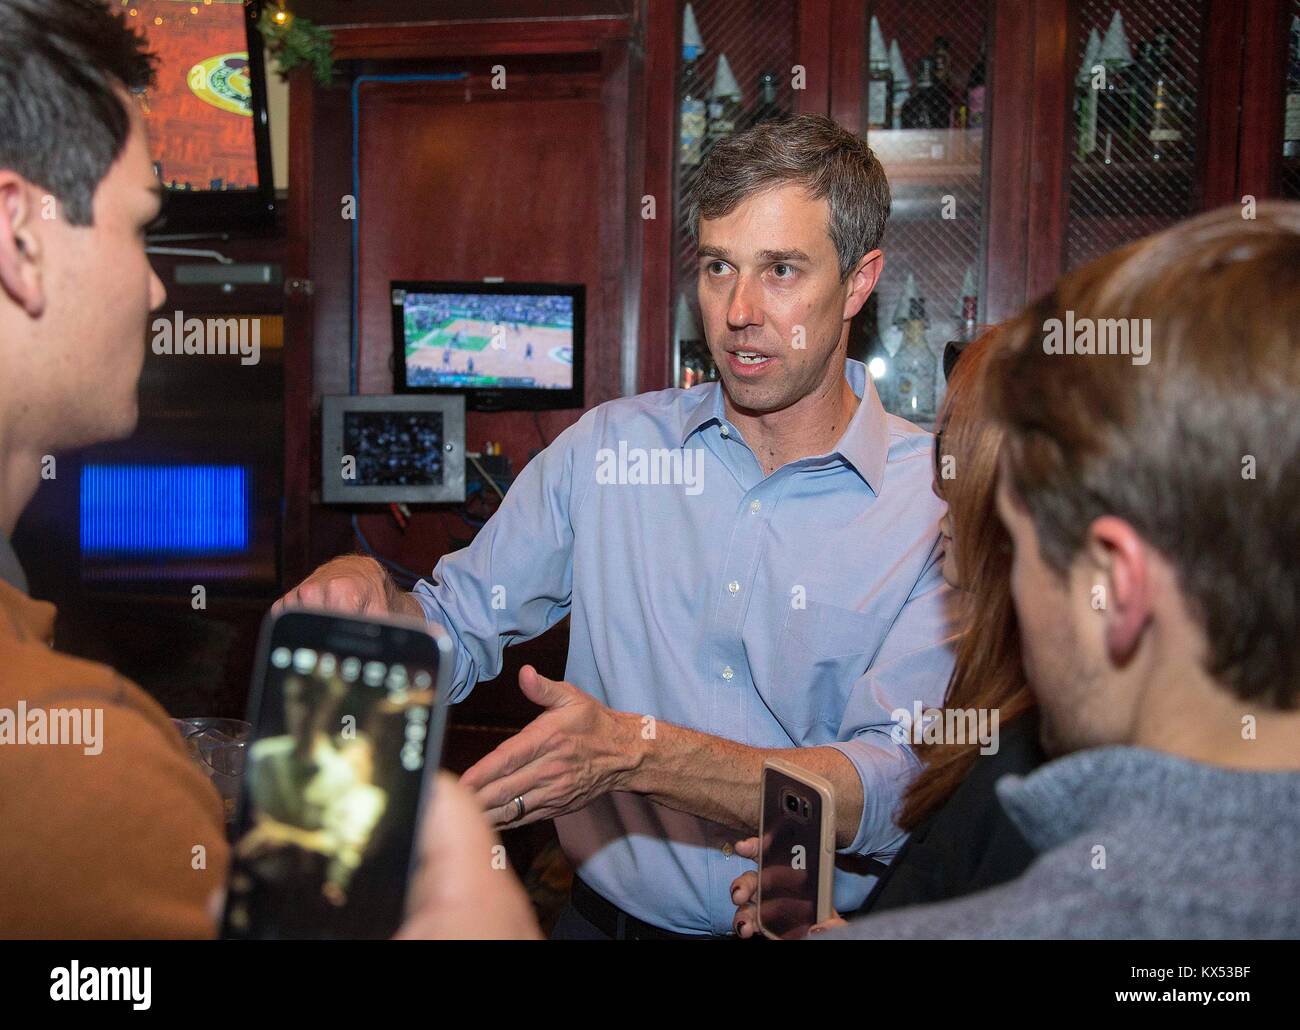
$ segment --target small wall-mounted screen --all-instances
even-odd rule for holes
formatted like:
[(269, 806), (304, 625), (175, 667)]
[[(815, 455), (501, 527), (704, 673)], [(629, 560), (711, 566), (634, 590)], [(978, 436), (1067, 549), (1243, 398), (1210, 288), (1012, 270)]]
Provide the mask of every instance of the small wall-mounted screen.
[(442, 484), (444, 477), (443, 454), (444, 429), (442, 412), (381, 412), (349, 411), (344, 414), (343, 433), (345, 452), (356, 458), (356, 478), (344, 481), (344, 485), (391, 486), (434, 486)]
[(354, 395), (322, 397), (322, 438), (321, 497), (325, 503), (357, 505), (398, 502), (427, 503), (460, 503), (465, 498), (465, 402), (460, 396), (408, 396)]

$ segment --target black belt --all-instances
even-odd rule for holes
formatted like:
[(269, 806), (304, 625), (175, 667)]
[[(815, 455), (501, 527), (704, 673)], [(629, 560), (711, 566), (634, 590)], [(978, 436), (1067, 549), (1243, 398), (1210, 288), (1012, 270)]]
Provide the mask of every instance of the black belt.
[(627, 913), (603, 897), (575, 875), (572, 883), (570, 903), (577, 912), (609, 937), (619, 940), (708, 940), (727, 939), (731, 935), (695, 934), (685, 934), (664, 929), (645, 922)]

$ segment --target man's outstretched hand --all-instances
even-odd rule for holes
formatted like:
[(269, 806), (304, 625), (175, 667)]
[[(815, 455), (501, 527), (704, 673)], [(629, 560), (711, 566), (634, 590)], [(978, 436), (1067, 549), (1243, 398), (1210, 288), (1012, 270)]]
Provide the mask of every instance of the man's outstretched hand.
[(420, 605), (410, 593), (400, 590), (380, 564), (372, 558), (356, 555), (337, 557), (321, 566), (277, 602), (272, 610), (278, 614), (288, 608), (307, 608), (332, 611), (341, 614), (379, 617), (397, 615), (424, 620), (424, 613)]
[[(642, 740), (640, 717), (610, 709), (568, 682), (550, 680), (530, 666), (524, 666), (518, 678), (523, 694), (547, 710), (465, 772), (460, 782), (477, 793), (478, 802), (494, 826), (516, 826), (554, 817), (579, 809), (612, 790), (625, 789), (627, 774), (634, 769)], [(516, 796), (524, 799), (525, 814), (519, 818)]]

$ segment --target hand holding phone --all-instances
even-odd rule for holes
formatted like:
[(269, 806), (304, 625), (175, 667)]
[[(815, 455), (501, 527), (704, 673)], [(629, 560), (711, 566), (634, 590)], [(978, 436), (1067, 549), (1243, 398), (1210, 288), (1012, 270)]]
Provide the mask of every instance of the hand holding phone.
[(451, 646), (444, 631), (415, 621), (346, 618), (327, 613), (295, 610), (269, 616), (264, 625), (248, 718), (254, 727), (247, 754), (223, 924), (224, 938), (390, 938), (402, 923), (416, 852), (417, 829), (440, 757), (442, 729), (451, 665)]
[(764, 763), (760, 820), (757, 921), (760, 932), (772, 939), (789, 939), (803, 936), (811, 926), (832, 917), (832, 888), (835, 842), (834, 794), (831, 784), (821, 776), (779, 759), (769, 759)]

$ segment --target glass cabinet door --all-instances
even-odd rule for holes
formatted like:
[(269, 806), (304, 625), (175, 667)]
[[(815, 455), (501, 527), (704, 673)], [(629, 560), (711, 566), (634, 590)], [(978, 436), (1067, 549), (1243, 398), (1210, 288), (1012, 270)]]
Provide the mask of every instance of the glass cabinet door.
[(1075, 267), (1128, 242), (1158, 230), (1198, 211), (1200, 105), (1206, 5), (1202, 0), (1083, 0), (1073, 6), (1074, 30), (1079, 41), (1079, 61), (1074, 78), (1065, 255), (1066, 267)]
[(1284, 88), (1284, 114), (1281, 181), (1281, 194), (1288, 199), (1300, 199), (1300, 0), (1291, 0), (1288, 11), (1286, 44), (1287, 54)]
[(930, 429), (944, 393), (943, 353), (950, 342), (962, 347), (978, 333), (984, 270), (982, 254), (986, 143), (989, 120), (989, 50), (987, 4), (960, 0), (881, 0), (865, 4), (862, 61), (861, 123), (858, 127), (886, 169), (894, 202), (882, 245), (886, 260), (879, 285), (854, 323), (849, 354), (866, 361), (885, 409)]
[(685, 220), (684, 197), (713, 141), (762, 121), (795, 113), (795, 89), (803, 86), (795, 77), (798, 0), (693, 0), (679, 3), (680, 48), (678, 57), (673, 249), (672, 385), (686, 387), (718, 377), (709, 355), (698, 310), (696, 246)]

